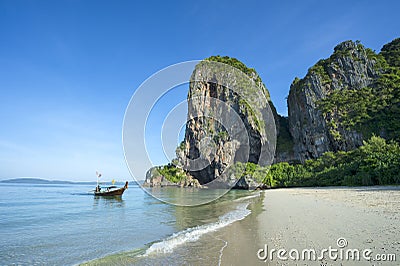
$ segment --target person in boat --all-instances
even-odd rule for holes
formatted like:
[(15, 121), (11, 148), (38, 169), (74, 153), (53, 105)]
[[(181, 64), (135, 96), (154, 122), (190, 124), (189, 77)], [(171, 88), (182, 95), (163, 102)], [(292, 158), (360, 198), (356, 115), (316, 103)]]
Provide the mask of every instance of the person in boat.
[(95, 190), (95, 192), (100, 192), (101, 190), (100, 184), (99, 186), (98, 184)]

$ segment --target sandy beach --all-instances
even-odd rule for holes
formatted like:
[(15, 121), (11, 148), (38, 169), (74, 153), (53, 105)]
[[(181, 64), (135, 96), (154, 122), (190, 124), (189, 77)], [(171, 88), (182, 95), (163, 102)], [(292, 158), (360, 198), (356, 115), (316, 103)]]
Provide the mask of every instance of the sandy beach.
[[(221, 247), (220, 265), (399, 265), (400, 261), (400, 187), (359, 187), (357, 188), (299, 188), (270, 190), (263, 192), (259, 201), (249, 205), (253, 213), (245, 219), (237, 222), (221, 230), (216, 237), (225, 240), (227, 244)], [(305, 260), (301, 258), (303, 249), (312, 249), (316, 251), (316, 260), (308, 260), (308, 252), (304, 253)], [(284, 249), (286, 253), (281, 252), (281, 259), (278, 258), (278, 249)], [(358, 250), (360, 259), (357, 259), (357, 253), (354, 249)], [(324, 258), (319, 261), (318, 257), (322, 254)], [(270, 257), (272, 249), (277, 250)], [(385, 259), (393, 261), (376, 261)], [(393, 259), (393, 253), (398, 261)], [(297, 258), (296, 249), (299, 254)]]

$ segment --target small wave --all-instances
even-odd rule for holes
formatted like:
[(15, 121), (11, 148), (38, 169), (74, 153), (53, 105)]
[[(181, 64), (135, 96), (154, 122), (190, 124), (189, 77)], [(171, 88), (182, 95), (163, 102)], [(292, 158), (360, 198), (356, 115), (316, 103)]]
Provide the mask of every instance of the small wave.
[(212, 223), (186, 229), (186, 230), (176, 233), (162, 241), (154, 243), (148, 248), (143, 256), (147, 256), (154, 253), (159, 254), (171, 253), (175, 248), (185, 243), (197, 241), (201, 236), (207, 233), (212, 232), (231, 224), (235, 222), (243, 219), (251, 213), (251, 211), (247, 209), (248, 203), (244, 204), (240, 204), (235, 210), (228, 213), (219, 217), (219, 221)]
[(234, 201), (236, 202), (237, 201), (241, 201), (254, 198), (259, 197), (261, 194), (261, 192), (258, 192), (258, 193), (251, 195), (235, 199)]
[(89, 192), (78, 192), (70, 193), (70, 195), (77, 196), (86, 196), (91, 195), (91, 197), (94, 193), (91, 191), (87, 191)]

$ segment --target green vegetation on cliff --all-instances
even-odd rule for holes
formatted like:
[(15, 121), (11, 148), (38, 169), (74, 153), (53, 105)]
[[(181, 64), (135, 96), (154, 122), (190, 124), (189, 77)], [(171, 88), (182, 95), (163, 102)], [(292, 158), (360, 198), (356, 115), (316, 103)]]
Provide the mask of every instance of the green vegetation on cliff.
[(293, 139), (290, 133), (289, 128), (288, 118), (278, 115), (279, 133), (277, 137), (276, 148), (276, 153), (291, 152), (293, 152), (293, 148), (294, 142), (293, 144)]
[(332, 58), (324, 60), (324, 59), (319, 60), (314, 66), (309, 69), (309, 72), (312, 72), (320, 76), (322, 83), (325, 84), (332, 82), (332, 80), (328, 73), (327, 67), (330, 63), (333, 60), (331, 59)]
[(157, 170), (159, 174), (163, 176), (169, 181), (173, 183), (178, 183), (181, 181), (186, 179), (187, 177), (187, 175), (185, 171), (181, 169), (170, 163), (168, 165), (164, 166), (157, 167)]
[(261, 95), (253, 90), (260, 89), (266, 98), (268, 102), (274, 117), (277, 117), (277, 113), (275, 108), (270, 98), (270, 95), (268, 90), (258, 74), (254, 68), (250, 68), (240, 61), (238, 59), (226, 56), (217, 55), (205, 59), (205, 61), (211, 61), (226, 64), (235, 68), (239, 70), (248, 76), (255, 84), (249, 84), (248, 79), (242, 80), (238, 77), (238, 82), (239, 86), (242, 90), (243, 95), (245, 95), (246, 100), (242, 98), (239, 101), (240, 108), (245, 112), (247, 117), (253, 121), (256, 126), (257, 130), (262, 131), (265, 129), (265, 123), (262, 119), (261, 115), (258, 111), (258, 100), (257, 95)]
[[(220, 57), (222, 56), (216, 55), (218, 56), (212, 56), (204, 60), (219, 62), (222, 63), (229, 65), (238, 69), (254, 80), (258, 86), (262, 88), (266, 88), (262, 81), (260, 77), (254, 68), (248, 68), (245, 64), (238, 60), (238, 59), (226, 56)], [(264, 89), (264, 92), (268, 100), (269, 102), (270, 100), (270, 95), (268, 90)]]
[[(364, 137), (368, 138), (374, 134), (382, 135), (389, 139), (394, 139), (399, 141), (400, 131), (400, 71), (396, 69), (391, 69), (377, 80), (374, 87), (367, 87), (357, 90), (351, 90), (335, 91), (319, 102), (319, 107), (323, 114), (326, 115), (334, 112), (339, 115), (338, 122), (347, 129), (353, 129), (363, 133)], [(334, 123), (330, 127), (335, 128)]]
[(307, 160), (304, 164), (291, 165), (286, 162), (275, 164), (271, 166), (270, 170), (264, 180), (265, 184), (272, 187), (314, 186), (327, 186), (348, 185), (352, 186), (361, 185), (377, 185), (400, 184), (400, 147), (398, 143), (391, 141), (387, 142), (382, 138), (373, 135), (369, 140), (364, 142), (364, 145), (352, 151), (346, 152), (341, 151), (336, 153), (331, 152), (327, 152), (318, 159)]
[(396, 38), (391, 42), (387, 44), (386, 44), (382, 47), (381, 52), (380, 54), (384, 57), (389, 65), (393, 67), (400, 67), (400, 38)]
[(400, 70), (399, 66), (400, 56), (400, 39), (397, 39), (392, 42), (384, 46), (380, 54), (376, 54), (371, 49), (366, 49), (369, 58), (373, 58), (377, 64), (380, 75), (370, 86), (359, 89), (353, 89), (337, 90), (332, 92), (326, 97), (318, 102), (318, 107), (326, 117), (335, 114), (335, 119), (329, 122), (332, 132), (336, 132), (337, 126), (340, 125), (349, 130), (355, 130), (364, 134), (364, 138), (369, 138), (374, 134), (383, 136), (387, 139), (394, 139), (399, 141), (400, 131)]

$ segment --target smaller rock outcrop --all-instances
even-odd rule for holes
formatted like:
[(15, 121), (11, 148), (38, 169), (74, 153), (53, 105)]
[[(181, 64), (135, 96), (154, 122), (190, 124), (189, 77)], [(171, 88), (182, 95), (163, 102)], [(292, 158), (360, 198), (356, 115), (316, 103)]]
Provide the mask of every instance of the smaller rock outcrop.
[(233, 188), (236, 189), (250, 190), (254, 190), (264, 188), (263, 184), (256, 181), (255, 181), (253, 177), (248, 175), (244, 175), (246, 176), (243, 176), (238, 180)]
[(184, 174), (186, 176), (175, 182), (173, 182), (160, 173), (160, 169), (163, 167), (156, 166), (158, 167), (153, 167), (147, 171), (146, 176), (145, 182), (143, 184), (144, 187), (162, 187), (169, 186), (184, 187), (203, 188), (203, 186), (195, 179), (191, 176), (186, 174), (183, 170), (180, 170), (180, 174)]

